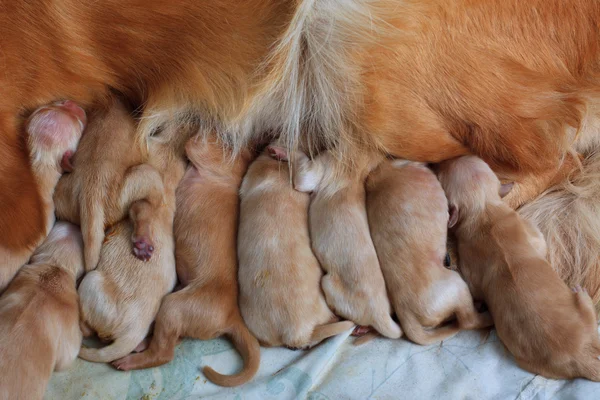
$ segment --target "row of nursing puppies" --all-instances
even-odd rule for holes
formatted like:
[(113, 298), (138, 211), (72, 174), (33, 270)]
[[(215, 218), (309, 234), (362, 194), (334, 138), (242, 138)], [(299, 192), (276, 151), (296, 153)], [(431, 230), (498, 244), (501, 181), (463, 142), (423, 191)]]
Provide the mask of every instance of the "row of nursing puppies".
[[(15, 267), (17, 256), (3, 267), (5, 287), (20, 270), (0, 300), (3, 383), (10, 395), (25, 390), (30, 398), (40, 397), (52, 370), (66, 366), (76, 355), (94, 362), (109, 362), (123, 370), (152, 367), (170, 361), (180, 337), (207, 339), (228, 334), (246, 363), (242, 371), (227, 377), (205, 366), (205, 375), (218, 385), (233, 386), (247, 382), (258, 371), (261, 345), (308, 348), (355, 325), (369, 326), (387, 338), (405, 336), (422, 345), (442, 340), (464, 329), (479, 329), (495, 324), (502, 340), (525, 369), (553, 377), (586, 377), (597, 380), (600, 348), (592, 302), (583, 290), (570, 291), (545, 260), (545, 242), (539, 231), (501, 202), (499, 182), (486, 164), (471, 156), (435, 165), (438, 176), (426, 165), (382, 157), (369, 152), (354, 156), (352, 166), (343, 168), (333, 152), (323, 152), (312, 160), (303, 152), (289, 152), (275, 141), (255, 159), (249, 150), (234, 155), (212, 135), (191, 137), (198, 130), (191, 121), (166, 127), (139, 145), (130, 111), (116, 99), (112, 106), (87, 118), (73, 103), (58, 103), (35, 111), (26, 126), (34, 176), (47, 187), (45, 210), (50, 222), (54, 217), (81, 226), (81, 236), (75, 226), (60, 221), (24, 268)], [(461, 275), (443, 267), (448, 225), (458, 238)], [(101, 348), (81, 347), (81, 335), (95, 334), (109, 345)], [(28, 367), (35, 360), (40, 388), (31, 386), (32, 375), (13, 365)], [(488, 305), (490, 312), (478, 313), (472, 296)], [(76, 293), (76, 280), (86, 271)], [(154, 321), (153, 336), (146, 340)]]

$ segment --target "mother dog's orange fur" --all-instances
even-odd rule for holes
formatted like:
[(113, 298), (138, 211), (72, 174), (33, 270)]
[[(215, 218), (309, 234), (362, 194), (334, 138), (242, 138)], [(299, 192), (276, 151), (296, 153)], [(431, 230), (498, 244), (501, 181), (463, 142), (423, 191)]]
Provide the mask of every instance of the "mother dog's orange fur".
[[(0, 3), (0, 166), (0, 245), (17, 250), (37, 239), (43, 230), (37, 191), (19, 141), (18, 129), (21, 113), (57, 98), (70, 98), (87, 107), (102, 99), (110, 86), (145, 106), (140, 139), (165, 120), (191, 111), (216, 122), (238, 147), (255, 132), (278, 128), (289, 145), (295, 145), (301, 136), (316, 147), (348, 143), (375, 146), (398, 157), (421, 161), (437, 161), (472, 152), (487, 161), (502, 177), (517, 182), (511, 205), (521, 204), (576, 168), (568, 162), (563, 169), (561, 161), (568, 150), (581, 151), (599, 132), (590, 121), (598, 118), (600, 3), (595, 0), (372, 0), (215, 0), (207, 2), (188, 0), (135, 0), (124, 3), (114, 0), (91, 2), (36, 0)], [(537, 190), (520, 190), (532, 180)]]
[(176, 103), (174, 97), (194, 108), (222, 118), (232, 112), (244, 97), (238, 95), (249, 88), (250, 76), (284, 27), (292, 8), (292, 2), (255, 0), (240, 2), (236, 0), (219, 0), (208, 2), (177, 0), (166, 2), (158, 0), (122, 2), (111, 0), (84, 3), (72, 0), (58, 2), (36, 0), (25, 2), (0, 2), (0, 143), (0, 239), (0, 245), (19, 250), (38, 239), (44, 227), (40, 201), (18, 133), (22, 113), (58, 98), (70, 98), (85, 107), (103, 99), (109, 87), (116, 88), (139, 102), (165, 101), (162, 111), (170, 111), (170, 106)]

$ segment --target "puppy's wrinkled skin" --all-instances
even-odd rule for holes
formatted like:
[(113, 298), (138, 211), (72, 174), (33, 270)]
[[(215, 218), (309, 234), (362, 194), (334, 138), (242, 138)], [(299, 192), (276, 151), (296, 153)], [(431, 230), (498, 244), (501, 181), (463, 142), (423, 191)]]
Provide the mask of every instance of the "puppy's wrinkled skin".
[[(124, 218), (134, 203), (139, 200), (145, 200), (150, 207), (158, 208), (163, 201), (163, 189), (160, 175), (145, 163), (147, 156), (135, 139), (135, 122), (122, 102), (114, 98), (112, 104), (90, 116), (90, 123), (73, 159), (74, 171), (59, 181), (54, 196), (57, 217), (81, 225), (85, 246), (85, 257), (86, 271), (94, 270), (98, 262), (106, 228), (111, 226)], [(135, 223), (131, 238), (134, 254), (145, 261), (151, 257), (155, 246), (153, 238), (147, 237)]]
[(402, 334), (400, 327), (392, 320), (390, 303), (387, 297), (386, 287), (377, 256), (370, 234), (365, 205), (365, 178), (371, 170), (382, 158), (368, 154), (356, 155), (352, 170), (340, 166), (331, 153), (325, 152), (311, 162), (304, 153), (295, 152), (293, 162), (295, 167), (294, 180), (295, 189), (304, 192), (312, 192), (309, 213), (309, 220), (312, 248), (326, 273), (322, 280), (322, 285), (329, 307), (338, 315), (363, 326), (371, 326), (381, 334), (389, 338), (399, 338)]
[(524, 220), (501, 200), (499, 195), (500, 183), (486, 163), (472, 155), (441, 163), (439, 167), (439, 177), (448, 197), (451, 211), (450, 223), (458, 239), (459, 266), (475, 297), (485, 301), (494, 320), (498, 335), (521, 367), (531, 372), (555, 379), (569, 379), (581, 377), (600, 382), (600, 341), (597, 331), (597, 320), (592, 301), (588, 294), (579, 287), (572, 292), (558, 276), (546, 259), (546, 246), (543, 236), (534, 225)]
[(27, 262), (37, 246), (42, 242), (54, 224), (55, 218), (54, 212), (55, 208), (52, 197), (59, 179), (64, 172), (70, 170), (70, 159), (77, 147), (86, 123), (85, 112), (71, 101), (64, 101), (42, 107), (33, 112), (26, 122), (26, 145), (33, 175), (41, 196), (41, 205), (44, 218), (45, 233), (32, 245), (20, 250), (11, 250), (0, 245), (0, 293), (5, 289), (20, 267)]
[[(133, 350), (146, 336), (159, 308), (162, 298), (173, 289), (176, 281), (173, 230), (173, 221), (175, 209), (175, 190), (185, 171), (184, 146), (186, 134), (171, 126), (164, 133), (164, 137), (150, 138), (148, 167), (156, 170), (162, 178), (165, 202), (156, 208), (143, 199), (131, 205), (130, 220), (124, 220), (111, 227), (101, 248), (100, 260), (96, 269), (86, 274), (79, 287), (82, 328), (86, 336), (93, 331), (97, 333), (100, 339), (113, 342), (108, 346), (98, 349), (82, 347), (79, 356), (84, 359), (96, 362), (109, 362), (125, 356)], [(152, 237), (156, 246), (152, 259), (146, 262), (135, 257), (131, 252), (131, 239), (135, 223), (139, 230)], [(142, 180), (136, 184), (142, 185), (146, 181)]]
[(203, 371), (210, 381), (221, 386), (237, 386), (249, 381), (257, 372), (260, 360), (260, 348), (257, 339), (252, 336), (243, 320), (238, 307), (237, 258), (236, 248), (239, 207), (238, 191), (251, 157), (249, 150), (232, 160), (230, 151), (213, 137), (205, 141), (197, 137), (190, 140), (186, 146), (186, 153), (191, 163), (177, 189), (176, 196), (177, 204), (174, 223), (175, 253), (179, 282), (184, 288), (165, 297), (156, 318), (153, 337), (147, 350), (137, 354), (131, 354), (113, 363), (118, 369), (125, 370), (153, 367), (173, 360), (175, 347), (180, 337), (191, 337), (203, 340), (213, 339), (224, 334), (228, 335), (242, 355), (245, 365), (242, 371), (232, 376), (221, 375), (208, 366)]
[(83, 273), (83, 246), (79, 228), (68, 223), (58, 222), (50, 232), (47, 238), (34, 254), (30, 262), (21, 269), (6, 291), (0, 299), (0, 377), (0, 399), (5, 400), (24, 399), (31, 400), (42, 399), (52, 372), (65, 369), (75, 360), (81, 344), (82, 336), (79, 327), (79, 314), (76, 281)]
[(272, 159), (266, 149), (250, 166), (243, 180), (240, 192), (240, 221), (238, 235), (239, 278), (240, 292), (240, 310), (247, 325), (262, 344), (270, 346), (286, 346), (292, 348), (307, 348), (315, 345), (324, 339), (350, 329), (353, 325), (350, 321), (334, 322), (338, 319), (329, 309), (320, 287), (322, 271), (310, 245), (307, 215), (310, 197), (293, 189), (287, 163)]
[[(371, 235), (379, 260), (393, 308), (407, 337), (414, 342), (425, 345), (443, 340), (455, 334), (461, 329), (478, 329), (492, 325), (490, 314), (478, 315), (467, 285), (457, 273), (443, 266), (446, 249), (448, 214), (447, 200), (440, 184), (433, 172), (420, 163), (398, 160), (382, 162), (367, 178), (367, 210)], [(456, 323), (439, 326), (453, 317), (457, 319)]]

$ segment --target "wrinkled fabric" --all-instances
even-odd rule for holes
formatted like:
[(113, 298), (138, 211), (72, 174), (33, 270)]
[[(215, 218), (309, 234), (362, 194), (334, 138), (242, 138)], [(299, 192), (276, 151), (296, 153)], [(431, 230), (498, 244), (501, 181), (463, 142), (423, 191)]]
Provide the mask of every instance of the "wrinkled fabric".
[(354, 346), (350, 332), (328, 340), (310, 351), (293, 351), (281, 348), (261, 348), (261, 367), (254, 380), (238, 388), (222, 388), (209, 383), (202, 374), (201, 368), (208, 364), (221, 373), (235, 373), (241, 366), (241, 358), (226, 339), (206, 341), (185, 340), (178, 346), (173, 362), (157, 368), (130, 372), (117, 371), (109, 365), (91, 363), (79, 360), (67, 371), (53, 374), (45, 399), (54, 400), (89, 399), (140, 400), (216, 399), (249, 400), (288, 399), (330, 400), (347, 399), (493, 399), (600, 399), (600, 384), (581, 379), (570, 381), (551, 380), (520, 370), (492, 330), (490, 336), (480, 332), (464, 332), (440, 344), (420, 347), (405, 340), (375, 339), (361, 346)]

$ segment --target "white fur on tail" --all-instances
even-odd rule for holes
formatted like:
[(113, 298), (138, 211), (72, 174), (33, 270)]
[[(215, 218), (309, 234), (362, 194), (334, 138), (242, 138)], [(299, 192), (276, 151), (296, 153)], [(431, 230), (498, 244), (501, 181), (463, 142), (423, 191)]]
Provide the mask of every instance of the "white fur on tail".
[(582, 285), (587, 288), (596, 305), (600, 300), (600, 277), (598, 273), (600, 269), (600, 152), (588, 155), (583, 162), (583, 171), (572, 179), (572, 182), (566, 181), (548, 191), (532, 202), (524, 206), (519, 210), (519, 214), (536, 225), (543, 233), (547, 242), (548, 254), (548, 260), (561, 277), (570, 286)]
[(81, 347), (79, 354), (79, 357), (88, 361), (97, 362), (110, 362), (123, 357), (132, 352), (142, 341), (145, 337), (147, 332), (139, 329), (132, 329), (124, 336), (118, 337), (114, 342), (109, 345), (102, 348), (93, 348)]
[(243, 136), (234, 139), (235, 146), (240, 146), (250, 137), (267, 129), (278, 129), (281, 133), (282, 142), (290, 149), (296, 149), (301, 135), (307, 135), (309, 147), (317, 145), (333, 146), (352, 139), (348, 131), (352, 120), (352, 105), (360, 101), (359, 71), (356, 63), (349, 59), (351, 51), (371, 38), (373, 26), (369, 0), (300, 0), (292, 20), (285, 33), (262, 67), (260, 72), (266, 75), (261, 84), (257, 95), (250, 99), (242, 115), (226, 129), (231, 136)]

